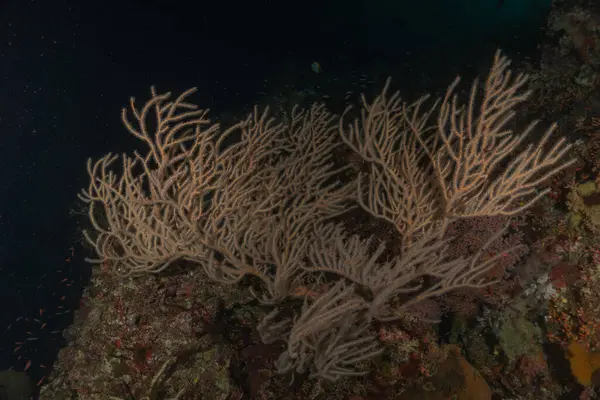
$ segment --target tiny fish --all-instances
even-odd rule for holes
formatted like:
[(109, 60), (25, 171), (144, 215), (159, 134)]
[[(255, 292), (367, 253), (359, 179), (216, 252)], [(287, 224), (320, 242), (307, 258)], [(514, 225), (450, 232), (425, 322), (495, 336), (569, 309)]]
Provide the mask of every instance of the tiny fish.
[(318, 73), (316, 74), (322, 73), (322, 68), (320, 64), (316, 61), (313, 61), (311, 65), (311, 68), (313, 72)]

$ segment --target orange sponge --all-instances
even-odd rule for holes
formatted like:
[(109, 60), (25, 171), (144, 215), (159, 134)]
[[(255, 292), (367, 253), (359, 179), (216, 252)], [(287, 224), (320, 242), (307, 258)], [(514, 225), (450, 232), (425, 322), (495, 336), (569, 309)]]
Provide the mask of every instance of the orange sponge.
[(568, 357), (572, 373), (579, 383), (584, 386), (589, 386), (592, 382), (592, 375), (600, 366), (600, 353), (592, 353), (585, 346), (578, 342), (571, 342), (568, 347)]

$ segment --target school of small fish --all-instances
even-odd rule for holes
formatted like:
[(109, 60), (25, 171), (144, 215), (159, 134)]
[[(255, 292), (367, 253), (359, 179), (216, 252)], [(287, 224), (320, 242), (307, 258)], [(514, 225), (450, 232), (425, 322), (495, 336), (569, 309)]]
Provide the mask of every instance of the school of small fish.
[[(69, 300), (74, 296), (80, 297), (78, 291), (68, 289), (75, 283), (74, 279), (61, 277), (69, 274), (70, 264), (75, 258), (75, 247), (70, 247), (64, 260), (65, 264), (54, 272), (59, 276), (55, 277), (58, 287), (52, 294), (56, 300), (56, 305), (38, 309), (35, 316), (19, 316), (5, 328), (5, 335), (11, 337), (26, 335), (19, 340), (14, 341), (11, 355), (14, 359), (12, 364), (21, 365), (24, 372), (28, 372), (31, 377), (36, 376), (36, 386), (41, 386), (46, 380), (52, 366), (34, 360), (39, 359), (38, 355), (42, 352), (46, 353), (51, 349), (57, 349), (64, 345), (63, 331), (72, 321), (65, 321), (65, 317), (70, 315), (73, 310), (67, 305)], [(40, 278), (44, 282), (37, 285), (37, 290), (41, 289), (43, 285), (52, 284), (54, 278), (45, 274)]]

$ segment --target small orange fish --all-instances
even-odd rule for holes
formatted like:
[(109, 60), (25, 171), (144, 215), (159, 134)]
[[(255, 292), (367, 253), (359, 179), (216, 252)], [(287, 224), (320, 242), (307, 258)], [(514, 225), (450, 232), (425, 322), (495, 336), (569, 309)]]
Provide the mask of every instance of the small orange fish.
[(25, 365), (24, 371), (27, 371), (31, 365), (31, 360), (30, 360), (26, 363), (26, 367)]
[(43, 382), (45, 380), (45, 376), (43, 376), (36, 384), (36, 386), (40, 386)]

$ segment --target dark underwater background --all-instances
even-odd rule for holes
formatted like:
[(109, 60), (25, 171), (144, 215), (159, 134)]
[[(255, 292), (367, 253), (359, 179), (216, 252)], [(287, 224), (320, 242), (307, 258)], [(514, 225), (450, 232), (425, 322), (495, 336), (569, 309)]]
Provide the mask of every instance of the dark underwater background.
[[(98, 158), (108, 152), (131, 152), (138, 144), (121, 125), (120, 111), (132, 95), (144, 102), (152, 84), (160, 91), (180, 92), (191, 87), (199, 87), (193, 98), (201, 107), (210, 108), (215, 119), (227, 119), (247, 111), (254, 104), (270, 104), (293, 93), (305, 96), (307, 101), (325, 100), (335, 112), (356, 101), (359, 93), (375, 94), (389, 75), (408, 100), (426, 92), (441, 92), (458, 73), (468, 82), (488, 69), (497, 48), (502, 48), (513, 61), (535, 63), (550, 0), (393, 0), (335, 0), (315, 2), (272, 1), (217, 1), (213, 2), (135, 1), (3, 0), (0, 4), (0, 370), (25, 370), (34, 383), (48, 375), (60, 347), (66, 344), (60, 333), (72, 322), (72, 311), (79, 306), (81, 292), (90, 275), (78, 228), (81, 218), (75, 195), (88, 184), (85, 164), (88, 157)], [(310, 66), (317, 61), (323, 70), (316, 74)], [(15, 350), (26, 338), (33, 338), (25, 347)]]

